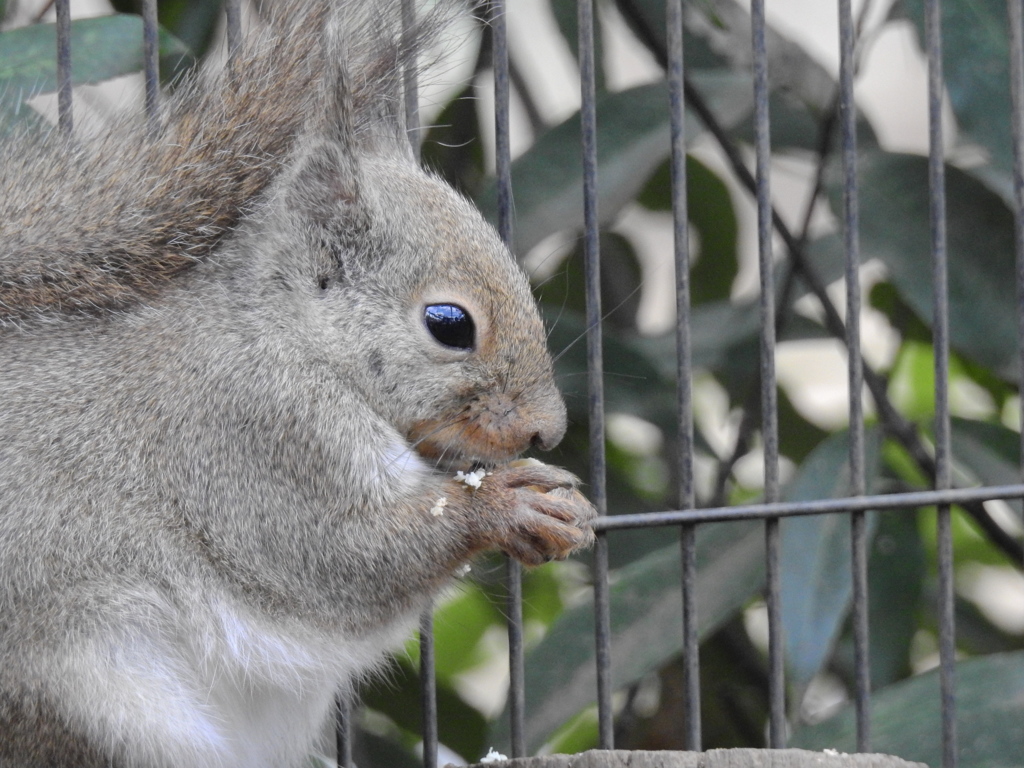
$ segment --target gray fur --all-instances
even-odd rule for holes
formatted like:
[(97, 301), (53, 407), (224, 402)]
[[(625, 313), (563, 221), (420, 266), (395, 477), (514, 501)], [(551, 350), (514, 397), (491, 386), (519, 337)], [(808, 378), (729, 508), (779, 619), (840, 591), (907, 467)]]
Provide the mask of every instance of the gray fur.
[[(153, 139), (129, 124), (67, 156), (59, 142), (40, 140), (5, 149), (0, 184), (0, 457), (0, 766), (286, 766), (300, 764), (329, 713), (334, 694), (374, 667), (428, 599), (477, 551), (497, 547), (530, 564), (561, 556), (590, 541), (593, 509), (574, 489), (576, 478), (552, 466), (507, 466), (522, 449), (556, 444), (566, 425), (540, 323), (526, 280), (473, 207), (412, 162), (394, 102), (398, 71), (413, 55), (373, 24), (393, 17), (391, 5), (377, 2), (286, 15), (252, 46), (238, 72), (189, 85), (171, 106), (168, 125)], [(471, 311), (479, 332), (473, 352), (449, 349), (431, 338), (422, 320), (423, 305), (455, 302)], [(477, 491), (454, 480), (452, 470), (479, 464), (492, 468)], [(354, 45), (344, 45), (339, 28), (366, 30)]]

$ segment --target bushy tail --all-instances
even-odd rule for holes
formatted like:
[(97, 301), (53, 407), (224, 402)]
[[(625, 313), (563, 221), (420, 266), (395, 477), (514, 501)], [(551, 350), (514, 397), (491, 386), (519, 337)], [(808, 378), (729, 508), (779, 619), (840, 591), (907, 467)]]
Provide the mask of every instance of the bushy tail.
[(0, 149), (0, 325), (46, 314), (87, 314), (124, 309), (157, 294), (174, 277), (204, 259), (235, 228), (286, 161), (298, 137), (305, 131), (321, 132), (331, 126), (355, 153), (362, 136), (404, 138), (399, 100), (402, 70), (415, 64), (420, 47), (431, 37), (451, 9), (435, 9), (411, 31), (402, 32), (397, 0), (333, 3), (325, 1), (279, 5), (265, 31), (249, 36), (230, 65), (217, 75), (195, 75), (180, 86), (164, 109), (162, 125), (152, 132), (142, 120), (121, 120), (100, 138), (79, 144), (57, 136), (23, 137)]

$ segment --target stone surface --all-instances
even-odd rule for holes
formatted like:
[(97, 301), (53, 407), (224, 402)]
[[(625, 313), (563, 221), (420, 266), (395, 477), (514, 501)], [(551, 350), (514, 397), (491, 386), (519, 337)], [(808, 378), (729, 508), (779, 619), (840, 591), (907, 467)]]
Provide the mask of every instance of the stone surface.
[(470, 768), (928, 768), (924, 764), (905, 761), (899, 758), (880, 754), (842, 754), (834, 751), (814, 752), (796, 749), (774, 750), (740, 749), (721, 749), (706, 752), (594, 750), (574, 755), (553, 755), (477, 764)]

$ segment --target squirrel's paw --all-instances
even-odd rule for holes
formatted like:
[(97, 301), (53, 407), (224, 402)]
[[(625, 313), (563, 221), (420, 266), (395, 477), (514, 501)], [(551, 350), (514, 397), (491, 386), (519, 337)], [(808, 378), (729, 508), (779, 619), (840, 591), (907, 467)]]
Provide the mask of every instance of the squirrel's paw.
[(475, 493), (488, 508), (487, 521), (494, 527), (483, 532), (488, 545), (497, 548), (526, 565), (536, 565), (556, 559), (563, 559), (576, 549), (591, 545), (595, 537), (590, 523), (596, 516), (596, 511), (589, 501), (577, 490), (578, 478), (565, 470), (549, 465), (532, 463), (524, 466), (510, 466), (495, 468), (487, 477), (481, 488)]

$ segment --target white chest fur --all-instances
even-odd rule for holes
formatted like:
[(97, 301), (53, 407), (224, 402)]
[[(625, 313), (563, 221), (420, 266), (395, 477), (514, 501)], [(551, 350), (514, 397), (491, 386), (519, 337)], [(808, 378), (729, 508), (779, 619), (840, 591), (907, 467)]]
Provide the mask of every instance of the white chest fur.
[(285, 768), (303, 763), (333, 709), (334, 695), (356, 675), (379, 663), (385, 650), (403, 637), (405, 623), (357, 640), (319, 635), (302, 628), (277, 626), (253, 617), (236, 606), (221, 603), (211, 610), (203, 633), (186, 633), (163, 621), (134, 631), (123, 628), (78, 644), (56, 664), (69, 716), (83, 725), (98, 742), (112, 746), (131, 766), (179, 768)]

